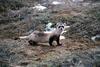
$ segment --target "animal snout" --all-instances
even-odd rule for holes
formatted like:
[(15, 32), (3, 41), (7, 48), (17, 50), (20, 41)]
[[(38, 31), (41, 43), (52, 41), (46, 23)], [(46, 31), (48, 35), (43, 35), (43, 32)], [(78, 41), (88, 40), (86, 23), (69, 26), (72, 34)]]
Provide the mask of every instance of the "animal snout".
[(59, 28), (62, 30), (63, 30), (63, 28)]

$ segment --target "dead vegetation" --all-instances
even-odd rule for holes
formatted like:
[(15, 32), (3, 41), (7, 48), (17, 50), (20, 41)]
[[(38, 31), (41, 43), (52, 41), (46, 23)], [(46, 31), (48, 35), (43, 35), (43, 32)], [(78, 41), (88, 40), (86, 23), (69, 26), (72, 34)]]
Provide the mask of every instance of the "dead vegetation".
[[(22, 11), (20, 15), (23, 15), (25, 18), (21, 20), (13, 21), (12, 20), (11, 24), (9, 19), (5, 22), (8, 24), (3, 23), (3, 24), (0, 23), (0, 62), (1, 63), (0, 65), (3, 67), (3, 63), (6, 67), (9, 65), (13, 67), (18, 67), (16, 66), (25, 67), (67, 67), (77, 67), (81, 66), (86, 67), (92, 66), (90, 67), (96, 66), (94, 67), (99, 67), (100, 57), (100, 50), (99, 48), (100, 44), (96, 44), (91, 40), (91, 36), (98, 34), (99, 31), (100, 33), (100, 25), (99, 20), (100, 22), (99, 9), (99, 4), (90, 4), (88, 7), (85, 7), (80, 9), (80, 7), (76, 9), (74, 7), (74, 9), (70, 11), (66, 10), (54, 11), (47, 10), (47, 12), (37, 12), (29, 11), (29, 13), (25, 12), (27, 7), (23, 9), (25, 9), (25, 11)], [(64, 45), (60, 46), (56, 46), (54, 42), (54, 47), (49, 46), (48, 43), (46, 43), (35, 45), (33, 46), (29, 45), (27, 40), (15, 40), (12, 38), (22, 35), (28, 35), (30, 30), (41, 30), (43, 31), (45, 27), (45, 23), (46, 24), (50, 22), (54, 23), (60, 22), (64, 22), (71, 26), (70, 30), (66, 33), (62, 34), (66, 36), (66, 38), (67, 39), (59, 41)], [(6, 15), (2, 17), (5, 18)], [(61, 8), (60, 6), (59, 10)], [(25, 13), (25, 15), (22, 14)], [(83, 9), (82, 11), (80, 10)], [(95, 5), (95, 7), (93, 6)], [(92, 6), (92, 10), (91, 8)]]

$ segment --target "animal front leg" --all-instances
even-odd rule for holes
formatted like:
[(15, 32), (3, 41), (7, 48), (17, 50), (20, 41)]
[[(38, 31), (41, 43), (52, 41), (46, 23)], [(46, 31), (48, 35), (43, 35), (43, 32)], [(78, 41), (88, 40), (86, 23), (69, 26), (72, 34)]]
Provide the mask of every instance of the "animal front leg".
[(63, 45), (61, 44), (60, 43), (60, 36), (58, 36), (56, 40), (58, 46)]
[(52, 43), (54, 39), (52, 36), (49, 40), (49, 45), (52, 46), (53, 46)]

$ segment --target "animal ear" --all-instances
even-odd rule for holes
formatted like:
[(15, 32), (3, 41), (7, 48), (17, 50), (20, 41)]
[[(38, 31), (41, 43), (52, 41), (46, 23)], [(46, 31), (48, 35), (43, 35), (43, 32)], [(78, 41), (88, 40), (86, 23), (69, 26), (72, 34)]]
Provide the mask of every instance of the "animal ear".
[(56, 27), (59, 26), (60, 23), (58, 23), (57, 22)]
[(59, 22), (56, 24), (59, 25)]
[(68, 24), (64, 23), (64, 27), (65, 26)]

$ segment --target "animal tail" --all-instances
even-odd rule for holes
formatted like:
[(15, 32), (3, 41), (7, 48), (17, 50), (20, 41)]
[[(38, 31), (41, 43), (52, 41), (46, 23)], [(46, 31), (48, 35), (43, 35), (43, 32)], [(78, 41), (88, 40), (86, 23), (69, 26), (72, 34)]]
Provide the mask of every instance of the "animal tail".
[(25, 39), (29, 37), (27, 36), (22, 36), (20, 37), (15, 37), (14, 40), (23, 39)]
[(27, 36), (23, 36), (19, 37), (21, 39), (25, 39), (29, 37)]

